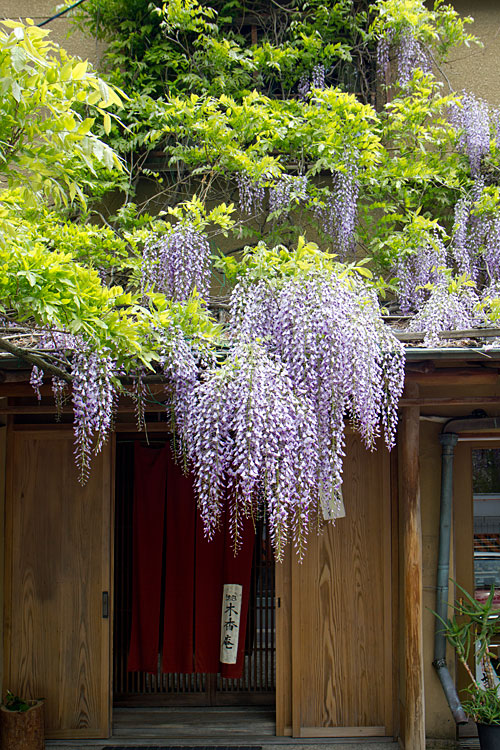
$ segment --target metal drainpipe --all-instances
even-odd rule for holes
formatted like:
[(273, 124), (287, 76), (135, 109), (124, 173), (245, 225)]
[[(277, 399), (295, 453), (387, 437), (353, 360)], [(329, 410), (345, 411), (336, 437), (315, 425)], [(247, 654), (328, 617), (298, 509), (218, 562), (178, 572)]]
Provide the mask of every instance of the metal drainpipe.
[[(458, 433), (462, 431), (476, 431), (500, 428), (500, 417), (487, 417), (484, 412), (474, 412), (471, 416), (451, 419), (444, 427), (440, 437), (440, 442), (442, 446), (442, 464), (439, 543), (438, 559), (436, 605), (436, 611), (443, 619), (447, 619), (449, 568), (452, 507), (453, 472), (454, 449), (458, 440)], [(442, 626), (436, 617), (434, 648), (434, 658), (433, 665), (436, 670), (454, 718), (457, 724), (467, 723), (467, 718), (460, 703), (454, 682), (449, 672), (446, 661), (446, 636), (441, 632)]]
[[(450, 432), (440, 434), (440, 442), (442, 446), (442, 463), (439, 540), (436, 597), (436, 613), (446, 621), (448, 610), (448, 588), (452, 510), (453, 469), (454, 449), (458, 440), (458, 434)], [(442, 624), (436, 617), (434, 644), (434, 658), (433, 665), (436, 670), (455, 721), (458, 725), (467, 723), (467, 718), (461, 705), (455, 685), (448, 668), (446, 660), (446, 638), (442, 630)]]

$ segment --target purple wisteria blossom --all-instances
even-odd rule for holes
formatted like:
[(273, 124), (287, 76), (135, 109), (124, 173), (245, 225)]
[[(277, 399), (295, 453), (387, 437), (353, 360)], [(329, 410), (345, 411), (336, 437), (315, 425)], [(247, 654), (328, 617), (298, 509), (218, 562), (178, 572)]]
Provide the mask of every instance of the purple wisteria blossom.
[(239, 195), (239, 206), (242, 212), (250, 216), (262, 213), (263, 209), (265, 194), (265, 187), (258, 181), (253, 180), (248, 176), (240, 173), (236, 178)]
[(144, 430), (146, 426), (145, 419), (145, 411), (147, 391), (144, 381), (144, 369), (142, 368), (132, 374), (133, 380), (133, 385), (130, 391), (130, 396), (134, 404), (134, 409), (137, 429), (140, 431)]
[(382, 82), (385, 82), (390, 62), (390, 50), (392, 42), (393, 42), (394, 34), (393, 30), (388, 30), (385, 35), (378, 40), (376, 54), (376, 59), (377, 75)]
[(395, 271), (399, 281), (398, 290), (398, 299), (401, 311), (405, 315), (420, 308), (430, 292), (425, 289), (426, 285), (437, 283), (442, 274), (442, 269), (446, 262), (446, 250), (440, 238), (436, 236), (432, 242), (425, 242), (421, 247), (412, 249), (408, 254), (399, 258)]
[(430, 57), (424, 46), (415, 36), (412, 29), (402, 30), (397, 37), (391, 28), (379, 39), (377, 47), (377, 72), (380, 79), (385, 82), (390, 61), (390, 52), (393, 48), (397, 71), (397, 83), (403, 87), (407, 86), (413, 75), (414, 70), (418, 68), (425, 73), (430, 73), (432, 66)]
[(199, 231), (189, 224), (183, 224), (173, 228), (170, 232), (164, 235), (151, 237), (144, 245), (142, 268), (142, 288), (143, 292), (153, 289), (164, 294), (174, 301), (185, 301), (195, 289), (202, 298), (208, 294), (209, 280), (210, 246), (206, 237)]
[(470, 200), (466, 197), (462, 197), (456, 202), (454, 213), (453, 242), (451, 252), (456, 264), (459, 273), (467, 273), (471, 274), (475, 259), (472, 257), (469, 227), (471, 204)]
[(300, 99), (304, 100), (308, 99), (312, 89), (326, 89), (326, 71), (325, 67), (322, 63), (318, 63), (314, 67), (310, 76), (306, 74), (302, 75), (299, 81), (297, 89), (298, 93)]
[(30, 379), (30, 385), (32, 386), (39, 401), (41, 400), (41, 395), (40, 388), (43, 384), (44, 373), (43, 370), (34, 365), (31, 372)]
[(461, 100), (461, 106), (457, 104), (451, 104), (449, 111), (449, 117), (451, 124), (459, 130), (457, 146), (468, 157), (472, 176), (478, 178), (483, 157), (490, 153), (490, 116), (488, 106), (486, 102), (469, 93), (463, 93)]
[(214, 364), (207, 351), (197, 350), (194, 343), (188, 343), (181, 329), (173, 326), (165, 330), (156, 332), (159, 338), (158, 353), (159, 364), (170, 386), (171, 396), (170, 403), (176, 430), (183, 450), (185, 449), (186, 432), (191, 406), (193, 391), (198, 379), (201, 366), (206, 367)]
[(489, 279), (497, 282), (500, 281), (500, 216), (494, 216), (489, 218), (488, 225), (489, 225), (485, 243), (484, 256), (486, 269)]
[(326, 74), (325, 66), (321, 63), (319, 63), (314, 66), (312, 73), (311, 80), (311, 88), (316, 89), (324, 89), (326, 86), (325, 78)]
[(271, 212), (280, 211), (288, 211), (292, 202), (298, 203), (307, 200), (307, 176), (295, 176), (287, 174), (282, 174), (271, 187), (269, 191), (269, 209)]
[(429, 56), (422, 44), (415, 36), (412, 30), (408, 29), (400, 34), (398, 42), (395, 49), (398, 73), (398, 82), (400, 86), (407, 86), (413, 75), (414, 70), (417, 68), (428, 74), (431, 70), (431, 64)]
[(312, 407), (307, 398), (297, 396), (287, 370), (261, 346), (255, 343), (237, 345), (222, 365), (208, 373), (194, 389), (186, 432), (189, 455), (193, 464), (200, 511), (208, 538), (212, 536), (220, 519), (223, 503), (229, 503), (232, 538), (237, 549), (243, 517), (256, 517), (262, 509), (268, 520), (271, 541), (278, 561), (282, 559), (287, 542), (292, 536), (300, 558), (304, 555), (306, 537), (311, 521), (316, 514), (318, 482), (318, 463), (316, 421)]
[(300, 100), (306, 100), (310, 91), (310, 84), (309, 75), (303, 74), (300, 79), (298, 83), (297, 89), (298, 95)]
[(117, 402), (117, 393), (114, 379), (115, 363), (108, 353), (95, 351), (85, 348), (79, 348), (73, 353), (72, 368), (72, 393), (74, 417), (75, 451), (75, 458), (82, 484), (87, 481), (90, 468), (91, 454), (100, 451), (112, 428)]
[(474, 288), (468, 285), (450, 285), (450, 280), (446, 276), (432, 291), (429, 298), (410, 322), (408, 327), (408, 331), (421, 331), (425, 333), (424, 346), (435, 347), (439, 345), (440, 341), (439, 333), (454, 330), (464, 330), (478, 327), (485, 324), (485, 316), (479, 304), (480, 300)]
[(500, 298), (500, 278), (499, 280), (490, 282), (481, 292), (481, 300), (484, 301), (490, 299)]
[(469, 274), (474, 281), (494, 281), (500, 279), (500, 220), (498, 216), (490, 211), (481, 213), (477, 210), (484, 193), (484, 180), (481, 176), (475, 180), (471, 195), (460, 198), (455, 207), (455, 221), (453, 231), (453, 240), (451, 248), (451, 254), (459, 274)]
[(339, 255), (341, 260), (345, 260), (352, 252), (354, 247), (354, 234), (356, 226), (359, 186), (357, 178), (357, 170), (352, 166), (345, 172), (335, 172), (331, 192), (322, 203), (317, 202), (313, 210), (323, 232), (332, 237), (334, 244), (334, 249)]
[(320, 273), (275, 283), (265, 280), (254, 283), (240, 282), (233, 293), (231, 302), (234, 336), (241, 341), (261, 340), (268, 350), (280, 357), (287, 369), (297, 394), (312, 403), (316, 425), (321, 501), (325, 506), (338, 496), (342, 480), (342, 460), (344, 452), (344, 418), (348, 413), (368, 447), (372, 447), (382, 428), (387, 445), (393, 446), (397, 416), (397, 402), (402, 392), (404, 372), (404, 354), (401, 346), (383, 323), (375, 297), (352, 279), (348, 282), (330, 273)]
[(53, 376), (51, 388), (53, 393), (56, 410), (56, 419), (60, 419), (62, 412), (63, 405), (65, 397), (67, 393), (67, 388), (68, 384), (65, 380), (57, 376)]

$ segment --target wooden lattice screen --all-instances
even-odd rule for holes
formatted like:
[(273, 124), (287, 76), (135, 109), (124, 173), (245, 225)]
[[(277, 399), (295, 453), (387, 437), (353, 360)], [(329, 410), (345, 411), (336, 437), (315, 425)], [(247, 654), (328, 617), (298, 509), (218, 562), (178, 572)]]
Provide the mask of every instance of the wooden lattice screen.
[(263, 524), (258, 527), (252, 571), (251, 589), (243, 677), (238, 680), (222, 678), (218, 675), (157, 673), (127, 672), (127, 653), (130, 635), (132, 577), (132, 547), (133, 475), (133, 441), (123, 439), (117, 443), (116, 460), (117, 467), (115, 513), (115, 567), (113, 677), (114, 703), (120, 706), (244, 705), (248, 704), (267, 705), (275, 702), (275, 606), (274, 563)]

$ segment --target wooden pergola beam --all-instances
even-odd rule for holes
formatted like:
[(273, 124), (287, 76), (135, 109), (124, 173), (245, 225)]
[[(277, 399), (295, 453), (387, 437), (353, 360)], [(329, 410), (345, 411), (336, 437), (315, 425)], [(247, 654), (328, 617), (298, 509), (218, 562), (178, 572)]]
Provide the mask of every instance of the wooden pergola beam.
[[(405, 666), (405, 704), (403, 725), (405, 750), (425, 750), (424, 672), (423, 645), (422, 563), (422, 543), (419, 456), (419, 443), (420, 409), (417, 404), (402, 408), (399, 441), (399, 452), (401, 463), (401, 485), (400, 489), (401, 511), (403, 522), (403, 547), (404, 567), (403, 574), (404, 596), (404, 644)], [(404, 399), (418, 399), (418, 384), (408, 383), (405, 388)]]
[(406, 372), (405, 383), (417, 383), (423, 386), (457, 386), (480, 385), (490, 385), (495, 386), (498, 382), (498, 368), (492, 368), (478, 367), (462, 368), (447, 367), (443, 368), (437, 368), (432, 371), (417, 372), (410, 370)]

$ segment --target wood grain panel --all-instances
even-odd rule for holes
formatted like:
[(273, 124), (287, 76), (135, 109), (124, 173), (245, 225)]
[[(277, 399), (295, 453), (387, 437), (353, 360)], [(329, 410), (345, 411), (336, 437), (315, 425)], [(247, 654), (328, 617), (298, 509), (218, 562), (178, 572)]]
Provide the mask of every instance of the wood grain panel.
[[(401, 484), (401, 508), (403, 527), (404, 624), (405, 678), (404, 744), (406, 750), (420, 750), (425, 747), (424, 664), (423, 641), (422, 537), (419, 458), (420, 411), (418, 405), (403, 409), (402, 413), (398, 443), (400, 447), (401, 467), (403, 480)], [(405, 386), (404, 396), (408, 398), (417, 398), (419, 393), (418, 385), (414, 383)]]
[(393, 697), (392, 662), (391, 553), (391, 514), (389, 480), (389, 455), (382, 449), (373, 453), (367, 452), (356, 435), (348, 435), (343, 487), (346, 517), (327, 527), (320, 536), (310, 535), (306, 556), (302, 564), (291, 560), (292, 582), (292, 628), (291, 687), (294, 736), (329, 736), (390, 735), (392, 730)]
[(365, 737), (385, 737), (385, 727), (354, 726), (356, 727), (301, 727), (300, 734), (300, 738), (342, 738)]
[(102, 592), (110, 589), (111, 452), (109, 446), (93, 461), (91, 476), (85, 487), (79, 485), (74, 464), (72, 433), (44, 431), (11, 432), (9, 443), (9, 474), (6, 511), (8, 533), (6, 622), (7, 682), (10, 688), (28, 698), (46, 698), (45, 716), (47, 737), (104, 737), (109, 735), (109, 619), (102, 618)]

